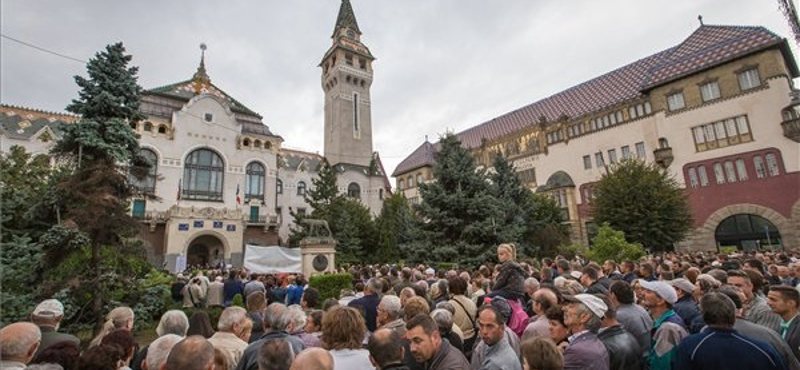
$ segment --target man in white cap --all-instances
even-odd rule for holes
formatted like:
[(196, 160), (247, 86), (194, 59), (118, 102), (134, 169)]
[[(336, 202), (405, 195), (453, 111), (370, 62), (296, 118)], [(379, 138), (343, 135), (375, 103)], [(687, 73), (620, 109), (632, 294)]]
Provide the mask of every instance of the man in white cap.
[(31, 315), (31, 321), (38, 326), (41, 332), (41, 343), (35, 355), (37, 355), (50, 346), (57, 343), (65, 341), (73, 343), (80, 346), (80, 340), (76, 337), (72, 335), (58, 332), (59, 327), (64, 315), (64, 308), (62, 303), (54, 299), (49, 299), (42, 302), (36, 307)]
[(683, 278), (677, 278), (669, 282), (675, 289), (678, 299), (673, 306), (673, 310), (680, 316), (688, 330), (692, 333), (699, 332), (702, 328), (703, 325), (698, 324), (702, 323), (701, 314), (698, 304), (694, 300), (693, 295), (694, 284)]
[(569, 343), (564, 352), (564, 370), (608, 370), (610, 365), (608, 352), (604, 344), (598, 339), (597, 332), (601, 326), (603, 318), (608, 307), (601, 298), (588, 294), (579, 294), (572, 296), (566, 296), (565, 300), (569, 302), (564, 308), (564, 323), (572, 334), (568, 339)]
[(648, 360), (650, 370), (670, 370), (672, 358), (678, 345), (688, 334), (682, 319), (671, 309), (678, 299), (675, 289), (667, 283), (660, 281), (647, 281), (640, 278), (639, 283), (644, 290), (644, 295), (642, 303), (649, 311), (654, 321), (653, 326), (654, 334), (651, 341), (651, 347)]

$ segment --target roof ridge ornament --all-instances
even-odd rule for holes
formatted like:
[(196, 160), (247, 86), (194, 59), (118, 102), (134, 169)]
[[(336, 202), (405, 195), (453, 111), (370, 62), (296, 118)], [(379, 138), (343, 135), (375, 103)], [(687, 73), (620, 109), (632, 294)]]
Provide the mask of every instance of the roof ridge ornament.
[(701, 27), (704, 26), (703, 17), (702, 15), (698, 15), (698, 17), (697, 17)]
[(206, 71), (204, 60), (204, 56), (207, 46), (204, 42), (200, 44), (201, 54), (201, 60), (198, 68), (192, 79), (194, 86), (195, 94), (198, 94), (206, 92), (210, 89), (210, 78)]

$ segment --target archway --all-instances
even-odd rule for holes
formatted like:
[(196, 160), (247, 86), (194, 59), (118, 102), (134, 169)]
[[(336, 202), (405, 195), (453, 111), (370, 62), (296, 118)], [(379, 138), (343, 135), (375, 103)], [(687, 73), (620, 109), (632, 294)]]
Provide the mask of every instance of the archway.
[(208, 267), (217, 266), (219, 263), (224, 261), (225, 253), (225, 247), (223, 241), (213, 235), (201, 235), (190, 242), (187, 251), (187, 257), (186, 261), (188, 267), (197, 266)]
[(750, 251), (768, 249), (780, 249), (782, 246), (782, 239), (778, 229), (772, 222), (758, 215), (742, 213), (733, 215), (726, 218), (720, 222), (715, 231), (715, 241), (720, 248), (730, 247), (734, 247), (739, 250), (743, 250)]

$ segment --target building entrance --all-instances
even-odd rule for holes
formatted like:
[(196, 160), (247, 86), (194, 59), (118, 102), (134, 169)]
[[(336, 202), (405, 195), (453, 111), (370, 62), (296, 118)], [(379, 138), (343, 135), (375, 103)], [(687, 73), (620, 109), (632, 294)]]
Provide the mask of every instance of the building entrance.
[(782, 243), (780, 234), (776, 226), (768, 220), (760, 216), (749, 214), (737, 214), (724, 219), (718, 226), (715, 233), (716, 244), (720, 248), (726, 248), (734, 247), (738, 250), (753, 251), (757, 250), (782, 249)]
[(220, 239), (211, 235), (203, 235), (192, 240), (187, 251), (187, 267), (213, 267), (219, 265), (224, 259), (224, 245)]

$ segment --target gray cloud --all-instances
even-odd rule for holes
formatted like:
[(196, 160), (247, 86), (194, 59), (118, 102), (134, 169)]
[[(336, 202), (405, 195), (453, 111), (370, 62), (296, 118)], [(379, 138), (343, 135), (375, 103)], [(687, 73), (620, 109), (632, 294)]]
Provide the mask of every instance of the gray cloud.
[[(707, 24), (762, 25), (787, 38), (790, 32), (775, 2), (744, 0), (680, 0), (668, 1), (614, 0), (537, 1), (515, 0), (489, 2), (478, 0), (351, 0), (365, 41), (377, 58), (372, 93), (374, 148), (380, 151), (389, 172), (428, 136), (434, 142), (444, 130), (460, 131), (679, 43), (698, 27), (697, 15), (702, 13)], [(285, 138), (288, 147), (322, 152), (323, 100), (318, 63), (328, 47), (339, 4), (339, 0), (273, 1), (182, 1), (28, 0), (2, 2), (2, 33), (84, 60), (111, 42), (123, 41), (140, 69), (140, 84), (149, 89), (191, 78), (198, 64), (200, 42), (208, 43), (207, 66), (213, 83), (261, 114), (272, 130)], [(0, 100), (4, 103), (61, 111), (78, 92), (72, 76), (84, 73), (84, 66), (1, 39), (0, 44)]]

